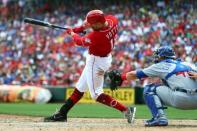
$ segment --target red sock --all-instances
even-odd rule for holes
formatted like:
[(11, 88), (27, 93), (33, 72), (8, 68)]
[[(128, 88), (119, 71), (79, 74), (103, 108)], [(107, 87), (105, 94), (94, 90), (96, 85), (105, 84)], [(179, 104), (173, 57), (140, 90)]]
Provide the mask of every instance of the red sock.
[(120, 103), (116, 100), (114, 99), (110, 96), (103, 93), (100, 95), (99, 96), (96, 101), (98, 101), (98, 102), (106, 105), (114, 108), (122, 112), (127, 110), (128, 108)]
[(60, 112), (63, 114), (67, 114), (70, 109), (81, 99), (84, 93), (85, 92), (82, 92), (78, 91), (75, 87), (75, 89), (70, 97), (65, 101), (64, 105), (62, 105), (61, 109), (60, 107)]
[(85, 92), (82, 92), (78, 91), (75, 87), (75, 89), (70, 97), (70, 98), (74, 104), (78, 102), (82, 97), (84, 93)]
[(121, 75), (121, 79), (124, 80), (122, 81), (127, 80), (126, 75), (126, 73), (122, 74)]

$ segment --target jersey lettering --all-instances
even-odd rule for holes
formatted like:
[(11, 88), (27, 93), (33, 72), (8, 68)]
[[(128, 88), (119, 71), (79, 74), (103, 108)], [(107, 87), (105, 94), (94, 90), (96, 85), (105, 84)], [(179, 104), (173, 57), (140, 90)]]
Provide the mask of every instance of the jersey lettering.
[(113, 27), (106, 35), (106, 36), (109, 40), (113, 39), (114, 35), (116, 35), (116, 34), (118, 30), (118, 26), (117, 25)]
[(114, 47), (114, 42), (115, 44), (114, 39), (111, 39), (110, 44), (111, 42), (111, 49), (115, 48)]

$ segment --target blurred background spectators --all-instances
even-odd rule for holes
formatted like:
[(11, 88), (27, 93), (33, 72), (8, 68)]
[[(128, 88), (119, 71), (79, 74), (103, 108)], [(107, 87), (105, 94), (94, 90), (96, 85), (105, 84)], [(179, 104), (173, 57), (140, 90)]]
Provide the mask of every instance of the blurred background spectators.
[[(74, 27), (82, 24), (83, 21), (87, 12), (93, 9), (101, 9), (107, 14), (114, 14), (119, 20), (119, 31), (113, 56), (112, 68), (120, 69), (123, 72), (146, 67), (152, 63), (151, 56), (154, 50), (160, 46), (166, 45), (171, 46), (175, 49), (178, 58), (190, 62), (197, 64), (197, 1), (193, 0), (122, 0), (117, 1), (113, 0), (102, 1), (94, 0), (37, 0), (1, 0), (0, 5), (0, 84), (25, 85), (35, 85), (39, 86), (46, 85), (55, 85), (74, 86), (80, 75), (85, 64), (85, 57), (88, 51), (84, 48), (77, 47), (72, 43), (72, 39), (62, 31), (25, 24), (23, 22), (23, 17), (30, 17), (51, 22), (55, 24), (70, 26)], [(122, 86), (132, 86), (141, 85), (144, 83), (142, 82), (125, 82)]]

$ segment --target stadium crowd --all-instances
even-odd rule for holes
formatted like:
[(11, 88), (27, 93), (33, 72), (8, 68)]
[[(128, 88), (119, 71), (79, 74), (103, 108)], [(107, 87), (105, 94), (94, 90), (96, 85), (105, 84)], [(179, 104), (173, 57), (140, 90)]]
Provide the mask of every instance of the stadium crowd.
[[(118, 35), (115, 48), (113, 52), (113, 59), (112, 68), (120, 69), (122, 72), (145, 67), (151, 63), (151, 55), (156, 48), (162, 45), (166, 45), (173, 46), (176, 52), (178, 57), (189, 62), (193, 62), (197, 65), (197, 8), (197, 2), (193, 1), (177, 0), (172, 1), (168, 0), (163, 1), (153, 0), (141, 2), (136, 0), (132, 1), (96, 1), (81, 1), (79, 6), (79, 0), (71, 1), (57, 1), (49, 2), (46, 0), (36, 0), (32, 1), (18, 0), (2, 0), (0, 4), (0, 84), (35, 85), (55, 85), (74, 86), (80, 75), (85, 64), (85, 57), (87, 53), (86, 49), (74, 45), (71, 38), (61, 30), (57, 30), (30, 25), (23, 22), (23, 18), (28, 16), (34, 18), (51, 22), (56, 24), (70, 26), (74, 27), (82, 24), (83, 21), (87, 12), (92, 9), (98, 8), (109, 14), (113, 14), (118, 18), (120, 23)], [(141, 83), (135, 83), (124, 83), (123, 86), (130, 85), (134, 86)]]

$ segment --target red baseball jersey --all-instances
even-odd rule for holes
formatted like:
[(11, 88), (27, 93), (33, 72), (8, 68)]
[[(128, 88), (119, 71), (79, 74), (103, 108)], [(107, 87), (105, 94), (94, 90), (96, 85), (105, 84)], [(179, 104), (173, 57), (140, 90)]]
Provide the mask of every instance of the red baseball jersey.
[[(107, 15), (109, 16), (105, 16), (105, 18), (108, 23), (108, 27), (102, 29), (98, 31), (94, 31), (84, 36), (81, 36), (77, 34), (73, 35), (73, 39), (76, 44), (80, 46), (87, 47), (89, 48), (89, 54), (92, 54), (96, 56), (100, 56), (103, 57), (108, 55), (112, 50), (114, 46), (115, 38), (117, 34), (118, 30), (118, 19), (115, 17), (111, 15)], [(84, 28), (79, 27), (74, 29), (74, 32), (78, 32)]]

